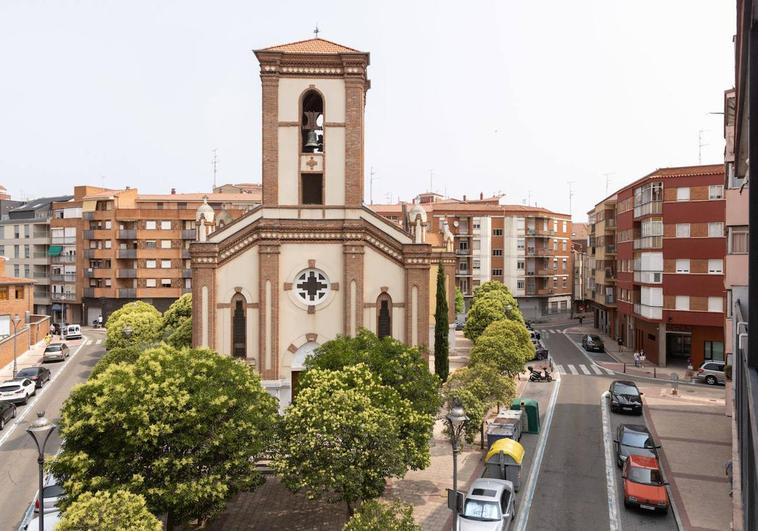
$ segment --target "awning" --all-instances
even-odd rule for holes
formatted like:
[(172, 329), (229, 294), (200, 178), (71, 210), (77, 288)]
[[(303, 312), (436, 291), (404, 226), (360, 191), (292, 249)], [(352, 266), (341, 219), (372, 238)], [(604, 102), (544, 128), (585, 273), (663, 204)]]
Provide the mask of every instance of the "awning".
[(54, 311), (61, 311), (62, 309), (62, 305), (53, 303), (51, 308), (53, 312)]
[(62, 252), (63, 248), (63, 246), (57, 245), (51, 245), (48, 250), (48, 256), (54, 257), (56, 256), (60, 256)]

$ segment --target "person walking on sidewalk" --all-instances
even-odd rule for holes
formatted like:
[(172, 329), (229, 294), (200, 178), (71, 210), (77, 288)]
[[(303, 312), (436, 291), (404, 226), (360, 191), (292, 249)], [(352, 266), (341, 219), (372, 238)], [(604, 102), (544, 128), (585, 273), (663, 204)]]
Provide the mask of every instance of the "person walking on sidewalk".
[(640, 355), (639, 359), (640, 367), (644, 368), (644, 364), (646, 360), (646, 358), (645, 354), (643, 350), (640, 350)]
[(635, 367), (639, 367), (640, 365), (640, 353), (635, 351), (633, 356), (634, 360), (634, 365)]

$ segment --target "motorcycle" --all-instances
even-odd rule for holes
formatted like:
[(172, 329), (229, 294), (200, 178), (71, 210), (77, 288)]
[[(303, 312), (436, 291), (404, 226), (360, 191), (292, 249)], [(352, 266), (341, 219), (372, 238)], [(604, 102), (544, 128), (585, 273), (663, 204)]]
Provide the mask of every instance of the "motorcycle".
[(551, 382), (553, 379), (549, 371), (545, 367), (544, 371), (544, 375), (542, 371), (535, 371), (531, 366), (527, 367), (530, 372), (529, 381), (532, 382), (538, 382), (540, 381)]

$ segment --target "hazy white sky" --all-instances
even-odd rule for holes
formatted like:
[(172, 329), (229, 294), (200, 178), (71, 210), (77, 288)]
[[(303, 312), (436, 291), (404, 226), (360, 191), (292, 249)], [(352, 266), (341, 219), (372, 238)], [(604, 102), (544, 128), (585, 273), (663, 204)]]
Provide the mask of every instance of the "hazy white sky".
[(588, 209), (605, 196), (607, 173), (611, 191), (659, 167), (698, 164), (698, 131), (703, 129), (702, 163), (719, 163), (723, 157), (721, 118), (723, 91), (733, 85), (734, 0), (553, 0), (345, 2), (138, 0), (0, 0), (0, 180), (14, 196), (29, 197), (70, 193), (74, 184), (138, 187), (142, 192), (197, 191), (211, 189), (211, 149), (218, 148), (219, 182), (260, 182), (260, 84), (253, 49), (311, 37), (317, 23), (324, 38), (370, 52), (372, 88), (367, 97), (366, 172), (375, 168), (374, 202), (409, 198), (429, 188), (432, 169), (434, 190), (453, 196), (504, 193), (510, 203), (532, 202), (559, 211), (569, 211), (568, 181), (574, 181), (573, 214), (584, 221)]

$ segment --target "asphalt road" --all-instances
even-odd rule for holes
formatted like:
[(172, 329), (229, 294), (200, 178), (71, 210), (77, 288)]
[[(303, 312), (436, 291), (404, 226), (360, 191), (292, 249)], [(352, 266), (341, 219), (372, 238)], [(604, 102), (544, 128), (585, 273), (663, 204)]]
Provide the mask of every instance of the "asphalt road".
[[(25, 430), (36, 418), (36, 411), (43, 410), (48, 419), (57, 423), (62, 405), (73, 386), (86, 380), (95, 364), (105, 351), (103, 345), (85, 345), (77, 352), (80, 345), (86, 341), (86, 336), (82, 341), (68, 341), (72, 355), (67, 362), (50, 363), (46, 364), (55, 379), (37, 391), (37, 396), (25, 406), (19, 406), (15, 422), (7, 425), (0, 435), (0, 530), (16, 531), (25, 513), (37, 491), (38, 479), (37, 451), (33, 441)], [(56, 453), (60, 445), (59, 433), (55, 431), (51, 436), (46, 447), (46, 454), (50, 456)], [(103, 338), (105, 334), (93, 332), (88, 335), (95, 340)]]
[[(592, 368), (591, 360), (603, 361), (605, 354), (583, 353), (569, 337), (561, 332), (562, 327), (553, 327), (554, 333), (543, 334), (542, 338), (550, 352), (554, 363), (562, 367), (561, 384), (535, 494), (530, 509), (527, 529), (536, 531), (549, 530), (606, 531), (612, 528), (608, 497), (608, 484), (603, 439), (601, 396), (616, 377)], [(671, 511), (664, 516), (624, 508), (620, 472), (612, 462), (612, 474), (618, 502), (615, 511), (618, 528), (625, 530), (675, 530), (677, 527)], [(645, 424), (644, 417), (610, 414), (611, 435), (620, 423)], [(639, 381), (641, 391), (657, 392), (653, 389), (665, 384)]]

